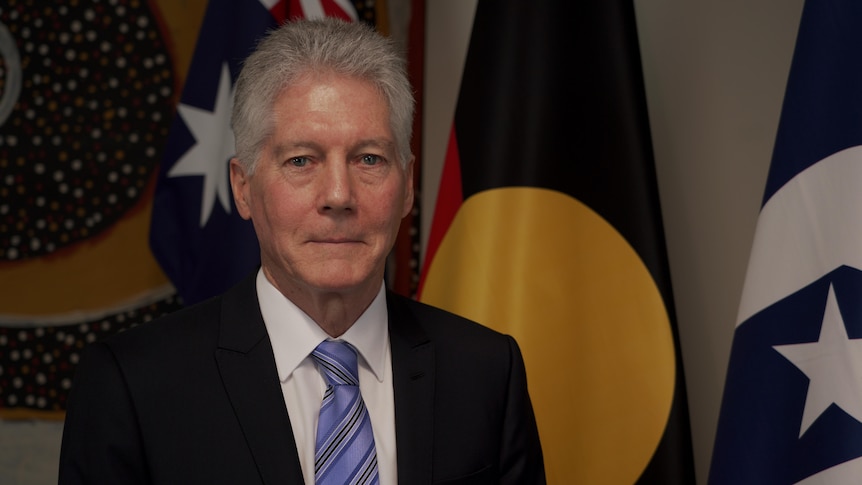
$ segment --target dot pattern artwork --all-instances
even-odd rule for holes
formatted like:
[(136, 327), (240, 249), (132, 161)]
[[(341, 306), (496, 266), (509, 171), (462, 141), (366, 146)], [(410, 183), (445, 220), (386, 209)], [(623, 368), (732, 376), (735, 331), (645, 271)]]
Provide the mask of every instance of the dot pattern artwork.
[(116, 0), (57, 2), (30, 0), (5, 0), (0, 7), (0, 159), (0, 260), (14, 261), (42, 256), (106, 230), (138, 201), (159, 162), (173, 109), (173, 74), (168, 52), (156, 18), (143, 0)]
[(85, 346), (183, 307), (178, 298), (172, 296), (165, 299), (115, 314), (70, 325), (39, 327), (0, 327), (0, 413), (5, 409), (30, 410), (40, 412), (59, 412), (65, 410), (66, 398), (71, 387), (75, 367)]
[[(176, 94), (172, 58), (157, 14), (147, 0), (73, 0), (58, 2), (35, 0), (1, 0), (0, 5), (0, 264), (25, 264), (51, 255), (101, 234), (139, 205), (158, 167), (175, 108)], [(11, 411), (63, 412), (81, 350), (89, 344), (182, 307), (175, 295), (106, 312), (57, 325), (35, 322), (0, 322), (0, 417)]]

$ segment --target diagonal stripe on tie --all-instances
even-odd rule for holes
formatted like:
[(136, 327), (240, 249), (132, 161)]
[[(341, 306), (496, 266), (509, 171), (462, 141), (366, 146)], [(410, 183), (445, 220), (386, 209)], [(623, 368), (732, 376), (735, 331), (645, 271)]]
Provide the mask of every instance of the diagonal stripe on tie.
[(315, 458), (315, 480), (317, 485), (372, 484), (379, 483), (377, 459), (370, 419), (359, 389), (357, 353), (348, 343), (339, 341), (323, 341), (311, 354), (328, 382), (321, 407), (317, 432)]

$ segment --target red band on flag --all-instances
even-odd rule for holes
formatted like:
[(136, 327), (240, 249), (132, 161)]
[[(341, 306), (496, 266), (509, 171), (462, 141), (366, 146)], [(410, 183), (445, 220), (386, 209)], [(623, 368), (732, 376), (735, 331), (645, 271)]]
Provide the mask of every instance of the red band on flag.
[(455, 127), (453, 126), (450, 133), (450, 140), (448, 145), (443, 169), (431, 228), (419, 287), (418, 295), (421, 295), (424, 280), (434, 256), (437, 250), (463, 201), (462, 183), (461, 179), (460, 158)]

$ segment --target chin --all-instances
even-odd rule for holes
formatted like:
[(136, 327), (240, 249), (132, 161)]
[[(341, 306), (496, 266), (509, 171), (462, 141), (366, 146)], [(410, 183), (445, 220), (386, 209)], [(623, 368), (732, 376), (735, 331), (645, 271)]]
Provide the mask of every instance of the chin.
[(381, 283), (368, 274), (356, 275), (345, 269), (346, 270), (333, 272), (329, 271), (316, 277), (307, 279), (311, 286), (323, 291), (342, 292), (340, 293), (364, 289), (373, 284), (375, 287)]

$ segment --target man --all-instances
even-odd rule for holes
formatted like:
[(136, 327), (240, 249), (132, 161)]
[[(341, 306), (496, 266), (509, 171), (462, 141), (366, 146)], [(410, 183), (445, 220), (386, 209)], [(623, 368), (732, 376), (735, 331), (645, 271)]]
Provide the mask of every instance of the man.
[[(267, 36), (245, 64), (237, 82), (233, 118), (237, 155), (229, 164), (233, 194), (239, 213), (253, 222), (261, 247), (261, 270), (223, 295), (91, 346), (79, 365), (69, 402), (60, 461), (60, 483), (293, 484), (305, 483), (456, 484), (490, 483), (523, 484), (545, 483), (543, 460), (520, 352), (514, 340), (467, 320), (385, 291), (384, 265), (402, 219), (413, 206), (412, 157), (409, 146), (414, 102), (402, 60), (388, 40), (362, 24), (328, 20), (291, 22)], [(332, 410), (349, 400), (352, 410), (344, 420)]]

